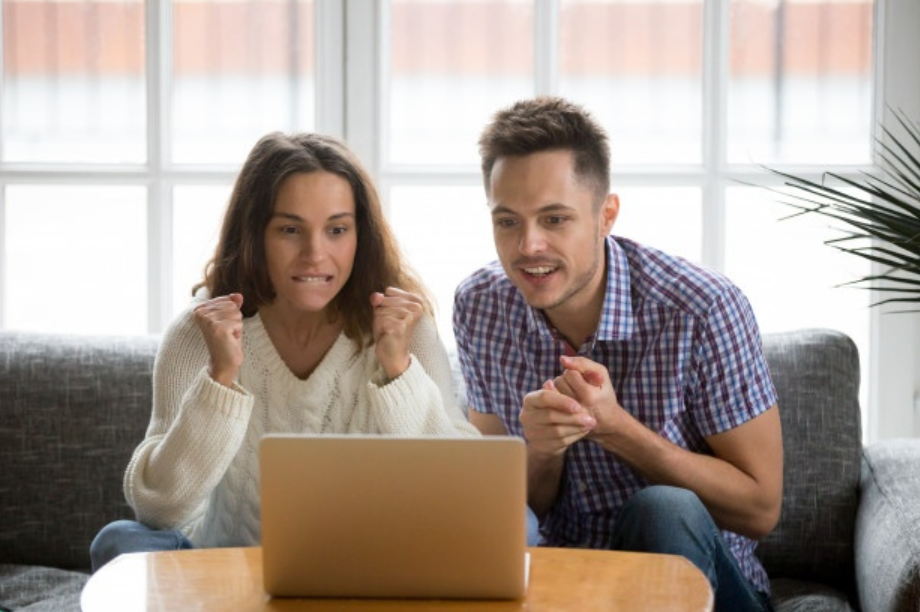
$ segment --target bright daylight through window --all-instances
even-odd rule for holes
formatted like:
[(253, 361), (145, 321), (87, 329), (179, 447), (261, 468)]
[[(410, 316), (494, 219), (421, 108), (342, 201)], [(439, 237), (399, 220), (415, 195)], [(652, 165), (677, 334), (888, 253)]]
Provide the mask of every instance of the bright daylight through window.
[(728, 273), (749, 296), (764, 332), (818, 325), (839, 328), (857, 340), (866, 369), (870, 361), (868, 293), (835, 286), (867, 273), (866, 266), (821, 244), (834, 234), (815, 220), (776, 221), (790, 211), (744, 183), (767, 180), (760, 163), (805, 172), (820, 168), (852, 173), (871, 164), (874, 121), (880, 117), (876, 70), (877, 0), (255, 0), (2, 0), (3, 43), (0, 112), (0, 328), (87, 333), (157, 333), (187, 302), (211, 251), (235, 173), (256, 138), (270, 131), (321, 130), (345, 138), (363, 155), (379, 182), (386, 208), (406, 252), (436, 296), (440, 329), (448, 346), (453, 344), (450, 322), (453, 289), (462, 278), (495, 256), (479, 173), (476, 139), (491, 113), (517, 99), (541, 93), (561, 94), (587, 107), (610, 132), (613, 153), (612, 186), (621, 195), (622, 213), (613, 230)]

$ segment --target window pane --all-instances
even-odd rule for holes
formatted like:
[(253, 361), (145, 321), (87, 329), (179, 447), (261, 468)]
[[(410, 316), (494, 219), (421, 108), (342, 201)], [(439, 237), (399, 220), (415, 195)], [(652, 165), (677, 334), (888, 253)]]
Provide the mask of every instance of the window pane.
[[(838, 251), (823, 242), (842, 235), (828, 227), (827, 220), (814, 215), (783, 219), (795, 211), (791, 208), (778, 202), (779, 196), (771, 196), (763, 191), (740, 187), (729, 189), (726, 216), (726, 273), (737, 283), (750, 299), (762, 332), (778, 332), (810, 327), (832, 328), (848, 334), (857, 345), (861, 356), (862, 380), (868, 380), (870, 291), (839, 285), (870, 274), (870, 264), (858, 257)], [(865, 384), (861, 390), (863, 406), (867, 405), (867, 390)]]
[(614, 235), (626, 237), (655, 248), (698, 262), (702, 261), (702, 198), (700, 190), (695, 188), (635, 188), (615, 189), (620, 198), (620, 211), (612, 231)]
[(192, 296), (191, 290), (194, 285), (203, 280), (205, 266), (212, 256), (217, 243), (224, 212), (230, 197), (231, 186), (197, 185), (176, 187), (173, 192), (173, 311), (174, 315), (187, 306)]
[(735, 162), (865, 163), (869, 161), (872, 100), (872, 0), (731, 0), (731, 41), (729, 99), (729, 159)]
[(2, 107), (3, 155), (5, 161), (24, 162), (143, 162), (146, 158), (144, 4), (141, 0), (72, 0), (52, 1), (15, 0), (3, 2), (3, 88)]
[(703, 0), (561, 0), (560, 33), (560, 88), (561, 94), (588, 107), (611, 134), (613, 163), (677, 162), (697, 163), (701, 160)]
[(312, 0), (175, 0), (173, 7), (174, 18), (173, 161), (180, 163), (239, 163), (259, 138), (270, 131), (312, 131), (315, 125), (314, 68), (314, 14)]
[(390, 190), (388, 217), (401, 247), (412, 266), (418, 273), (436, 300), (438, 326), (445, 345), (454, 346), (454, 341), (451, 321), (454, 291), (459, 283), (477, 269), (489, 262), (497, 259), (492, 236), (491, 219), (482, 188), (466, 186), (434, 187), (397, 186)]
[(383, 79), (389, 90), (385, 93), (388, 112), (384, 119), (387, 136), (384, 154), (388, 162), (398, 164), (478, 164), (477, 142), (479, 133), (494, 112), (516, 100), (533, 96), (533, 0), (392, 0), (389, 37), (389, 79)]
[(4, 295), (7, 327), (13, 329), (53, 332), (114, 334), (123, 333), (145, 333), (147, 329), (147, 247), (145, 191), (143, 187), (9, 186), (6, 191), (5, 259), (7, 274)]

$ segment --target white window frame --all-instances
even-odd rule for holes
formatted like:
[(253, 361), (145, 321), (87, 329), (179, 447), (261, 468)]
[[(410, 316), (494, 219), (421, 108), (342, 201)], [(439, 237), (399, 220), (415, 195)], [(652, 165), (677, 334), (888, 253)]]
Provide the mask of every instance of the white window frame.
[[(387, 165), (382, 152), (388, 137), (383, 119), (387, 103), (383, 70), (388, 65), (382, 34), (388, 31), (388, 5), (377, 0), (316, 0), (316, 130), (345, 138), (365, 162), (385, 193), (392, 184), (481, 185), (478, 167), (419, 168)], [(171, 3), (165, 0), (146, 0), (148, 163), (131, 165), (0, 163), (0, 227), (5, 227), (5, 186), (19, 184), (143, 185), (147, 190), (148, 246), (148, 332), (162, 332), (170, 320), (172, 304), (171, 251), (172, 193), (176, 185), (231, 182), (239, 167), (174, 165), (167, 162), (171, 134), (168, 87), (171, 77)], [(615, 169), (617, 184), (644, 183), (697, 185), (703, 190), (703, 262), (719, 270), (724, 264), (725, 189), (737, 178), (764, 178), (756, 169), (726, 164), (725, 110), (727, 97), (728, 65), (723, 49), (727, 49), (729, 0), (707, 0), (705, 6), (703, 108), (704, 157), (701, 165), (652, 170)], [(866, 441), (920, 433), (920, 314), (888, 314), (883, 308), (871, 310), (868, 396)], [(913, 117), (920, 117), (920, 78), (915, 62), (902, 59), (920, 57), (920, 3), (915, 0), (876, 0), (875, 27), (875, 123), (889, 120), (886, 107), (900, 108)], [(535, 94), (555, 91), (558, 26), (558, 0), (535, 0), (535, 37), (551, 43), (535, 45)], [(0, 231), (0, 291), (7, 281), (4, 234)], [(5, 326), (4, 302), (0, 299), (0, 330)]]
[[(724, 269), (726, 189), (740, 180), (765, 181), (764, 172), (755, 166), (728, 165), (725, 111), (727, 104), (728, 67), (729, 0), (707, 0), (704, 10), (703, 163), (660, 170), (614, 169), (617, 184), (642, 183), (696, 185), (703, 191), (703, 263), (716, 269)], [(394, 184), (457, 185), (481, 185), (478, 168), (417, 168), (387, 164), (383, 152), (388, 140), (384, 124), (387, 100), (383, 93), (387, 55), (382, 34), (387, 31), (387, 5), (373, 0), (345, 0), (346, 22), (346, 138), (368, 164), (384, 193)], [(868, 393), (865, 441), (907, 435), (920, 436), (920, 315), (909, 314), (887, 315), (885, 309), (873, 308), (870, 314), (870, 343)], [(920, 77), (913, 62), (901, 59), (920, 57), (920, 3), (915, 0), (875, 0), (875, 95), (872, 125), (892, 120), (885, 112), (886, 105), (902, 109), (913, 117), (920, 117)], [(534, 36), (551, 43), (535, 45), (535, 93), (551, 93), (555, 90), (558, 25), (551, 16), (558, 13), (558, 0), (535, 0)], [(861, 168), (835, 166), (836, 170), (855, 175)]]
[[(900, 437), (920, 437), (920, 320), (920, 314), (891, 314), (892, 308), (874, 308), (870, 316), (869, 405), (863, 409), (868, 409), (868, 423), (864, 438), (868, 441)], [(920, 57), (920, 4), (914, 0), (877, 0), (876, 11), (875, 69), (876, 79), (875, 123), (886, 122), (888, 128), (894, 129), (887, 108), (901, 109), (914, 119), (920, 117), (920, 72), (916, 68), (916, 62), (906, 59)], [(886, 297), (873, 292), (873, 302)]]
[[(173, 316), (172, 241), (173, 190), (176, 186), (202, 184), (227, 184), (232, 182), (238, 171), (239, 165), (214, 165), (173, 164), (168, 160), (172, 133), (170, 84), (172, 80), (172, 2), (164, 0), (146, 0), (145, 6), (147, 162), (140, 164), (88, 164), (0, 163), (0, 228), (5, 227), (5, 186), (18, 184), (45, 185), (67, 184), (112, 185), (135, 185), (145, 187), (147, 195), (147, 245), (148, 333), (158, 333), (165, 329)], [(345, 123), (344, 78), (344, 4), (333, 0), (315, 0), (315, 46), (317, 88), (323, 95), (316, 100), (316, 131), (343, 136)], [(0, 231), (0, 289), (6, 287), (6, 270), (4, 232)], [(0, 329), (5, 327), (5, 303), (0, 298)], [(4, 85), (0, 77), (0, 95)]]

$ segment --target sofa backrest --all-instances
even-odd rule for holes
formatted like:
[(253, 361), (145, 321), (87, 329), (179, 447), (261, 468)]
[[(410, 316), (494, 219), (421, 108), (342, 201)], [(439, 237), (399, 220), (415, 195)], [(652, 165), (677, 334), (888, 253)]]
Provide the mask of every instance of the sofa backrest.
[(74, 569), (89, 568), (88, 546), (99, 529), (116, 518), (134, 518), (125, 501), (122, 486), (123, 474), (134, 448), (143, 438), (150, 417), (152, 385), (151, 377), (158, 339), (152, 336), (128, 337), (97, 337), (8, 332), (0, 332), (0, 529), (0, 563), (18, 563)]
[[(100, 528), (112, 520), (134, 516), (123, 497), (122, 477), (132, 452), (144, 435), (151, 411), (151, 375), (158, 341), (155, 336), (102, 337), (0, 332), (0, 517), (0, 563), (24, 563), (86, 570), (89, 544)], [(805, 330), (764, 336), (764, 350), (778, 394), (784, 436), (784, 500), (779, 525), (756, 549), (772, 578), (789, 577), (819, 581), (850, 591), (853, 580), (853, 541), (861, 452), (860, 412), (858, 403), (859, 361), (855, 344), (844, 334), (829, 330)]]
[(860, 376), (858, 351), (852, 340), (840, 332), (824, 329), (810, 329), (764, 335), (763, 346), (777, 393), (783, 431), (784, 453), (784, 496), (780, 520), (776, 529), (760, 543), (757, 552), (771, 578), (791, 578), (821, 582), (852, 594), (855, 577), (853, 547), (862, 451), (860, 410), (858, 398)]

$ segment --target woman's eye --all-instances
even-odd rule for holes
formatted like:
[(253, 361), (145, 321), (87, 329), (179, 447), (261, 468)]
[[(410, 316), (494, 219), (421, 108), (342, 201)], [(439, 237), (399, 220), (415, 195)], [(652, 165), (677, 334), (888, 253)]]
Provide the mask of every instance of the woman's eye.
[(297, 228), (293, 226), (284, 226), (280, 228), (282, 233), (287, 234), (291, 234), (291, 235), (299, 233), (298, 232), (298, 228)]
[(329, 230), (332, 235), (340, 235), (345, 233), (348, 231), (348, 227), (344, 226), (337, 226), (335, 227), (334, 227)]

